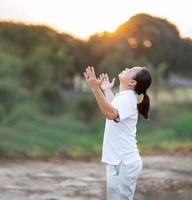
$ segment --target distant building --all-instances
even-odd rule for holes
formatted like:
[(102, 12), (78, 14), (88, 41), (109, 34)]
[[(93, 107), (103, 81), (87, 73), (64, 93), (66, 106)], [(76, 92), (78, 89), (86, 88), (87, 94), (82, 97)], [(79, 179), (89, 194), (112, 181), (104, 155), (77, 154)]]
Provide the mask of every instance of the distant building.
[(170, 73), (169, 76), (168, 81), (171, 86), (176, 88), (180, 87), (185, 88), (192, 87), (192, 80), (187, 79), (180, 77), (177, 75), (173, 73)]

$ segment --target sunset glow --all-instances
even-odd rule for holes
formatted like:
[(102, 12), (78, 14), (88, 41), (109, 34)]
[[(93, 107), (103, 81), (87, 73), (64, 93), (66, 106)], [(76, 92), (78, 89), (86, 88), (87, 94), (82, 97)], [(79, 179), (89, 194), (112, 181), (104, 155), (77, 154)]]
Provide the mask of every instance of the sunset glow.
[[(187, 37), (192, 37), (192, 27), (189, 20), (192, 18), (190, 1), (186, 0), (171, 1), (161, 0), (112, 0), (83, 0), (79, 1), (75, 0), (35, 0), (0, 0), (0, 20), (13, 20), (31, 23), (46, 24), (60, 31), (72, 34), (78, 37), (85, 38), (96, 32), (109, 31), (109, 32), (113, 31), (121, 24), (127, 21), (132, 16), (142, 12), (168, 19), (170, 22), (175, 23), (180, 31), (182, 36)], [(146, 41), (145, 45), (150, 45)]]

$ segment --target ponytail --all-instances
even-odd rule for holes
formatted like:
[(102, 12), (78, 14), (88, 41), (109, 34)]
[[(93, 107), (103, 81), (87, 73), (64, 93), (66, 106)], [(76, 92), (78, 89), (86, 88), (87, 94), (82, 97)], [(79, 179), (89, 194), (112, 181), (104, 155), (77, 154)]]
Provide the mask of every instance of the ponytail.
[(145, 119), (149, 120), (148, 114), (150, 106), (150, 98), (149, 97), (146, 93), (146, 92), (142, 94), (144, 95), (143, 98), (142, 102), (141, 102), (137, 104), (137, 108), (139, 112)]
[(149, 97), (146, 93), (146, 91), (149, 87), (151, 85), (152, 79), (151, 75), (147, 68), (145, 67), (143, 67), (142, 70), (141, 70), (135, 75), (134, 80), (138, 81), (135, 87), (135, 91), (138, 95), (143, 94), (143, 100), (139, 103), (137, 105), (138, 112), (146, 119), (149, 120), (148, 114), (150, 107), (150, 101)]

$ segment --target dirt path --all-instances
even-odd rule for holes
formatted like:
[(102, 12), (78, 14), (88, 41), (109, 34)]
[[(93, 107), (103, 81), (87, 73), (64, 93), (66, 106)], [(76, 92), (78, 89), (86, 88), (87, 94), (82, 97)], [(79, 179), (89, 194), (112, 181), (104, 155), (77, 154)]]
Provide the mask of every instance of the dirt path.
[[(72, 161), (53, 162), (31, 161), (12, 163), (1, 163), (0, 170), (0, 199), (3, 200), (73, 200), (71, 199), (80, 200), (105, 200), (106, 193), (105, 192), (106, 183), (105, 174), (105, 166), (98, 160), (94, 162)], [(192, 188), (192, 158), (186, 158), (166, 156), (143, 156), (143, 170), (137, 184), (137, 187), (135, 196), (135, 200), (158, 200), (162, 199), (167, 200), (173, 199), (174, 200), (188, 200), (192, 199), (192, 191), (189, 190)]]

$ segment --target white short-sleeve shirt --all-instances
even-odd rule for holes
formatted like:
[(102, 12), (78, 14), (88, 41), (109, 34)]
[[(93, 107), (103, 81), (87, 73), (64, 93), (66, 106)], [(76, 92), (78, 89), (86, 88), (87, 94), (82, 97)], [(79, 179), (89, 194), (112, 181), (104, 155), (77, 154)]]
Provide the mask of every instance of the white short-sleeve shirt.
[(137, 146), (136, 133), (137, 129), (136, 126), (138, 118), (137, 101), (137, 96), (135, 91), (130, 89), (131, 90), (127, 90), (121, 91), (117, 93), (111, 103), (114, 108), (118, 111), (119, 116), (116, 120), (112, 120), (106, 119), (105, 126), (103, 141), (102, 154), (102, 158), (101, 162), (113, 165), (117, 165), (122, 161), (126, 164), (136, 161), (141, 159)]

